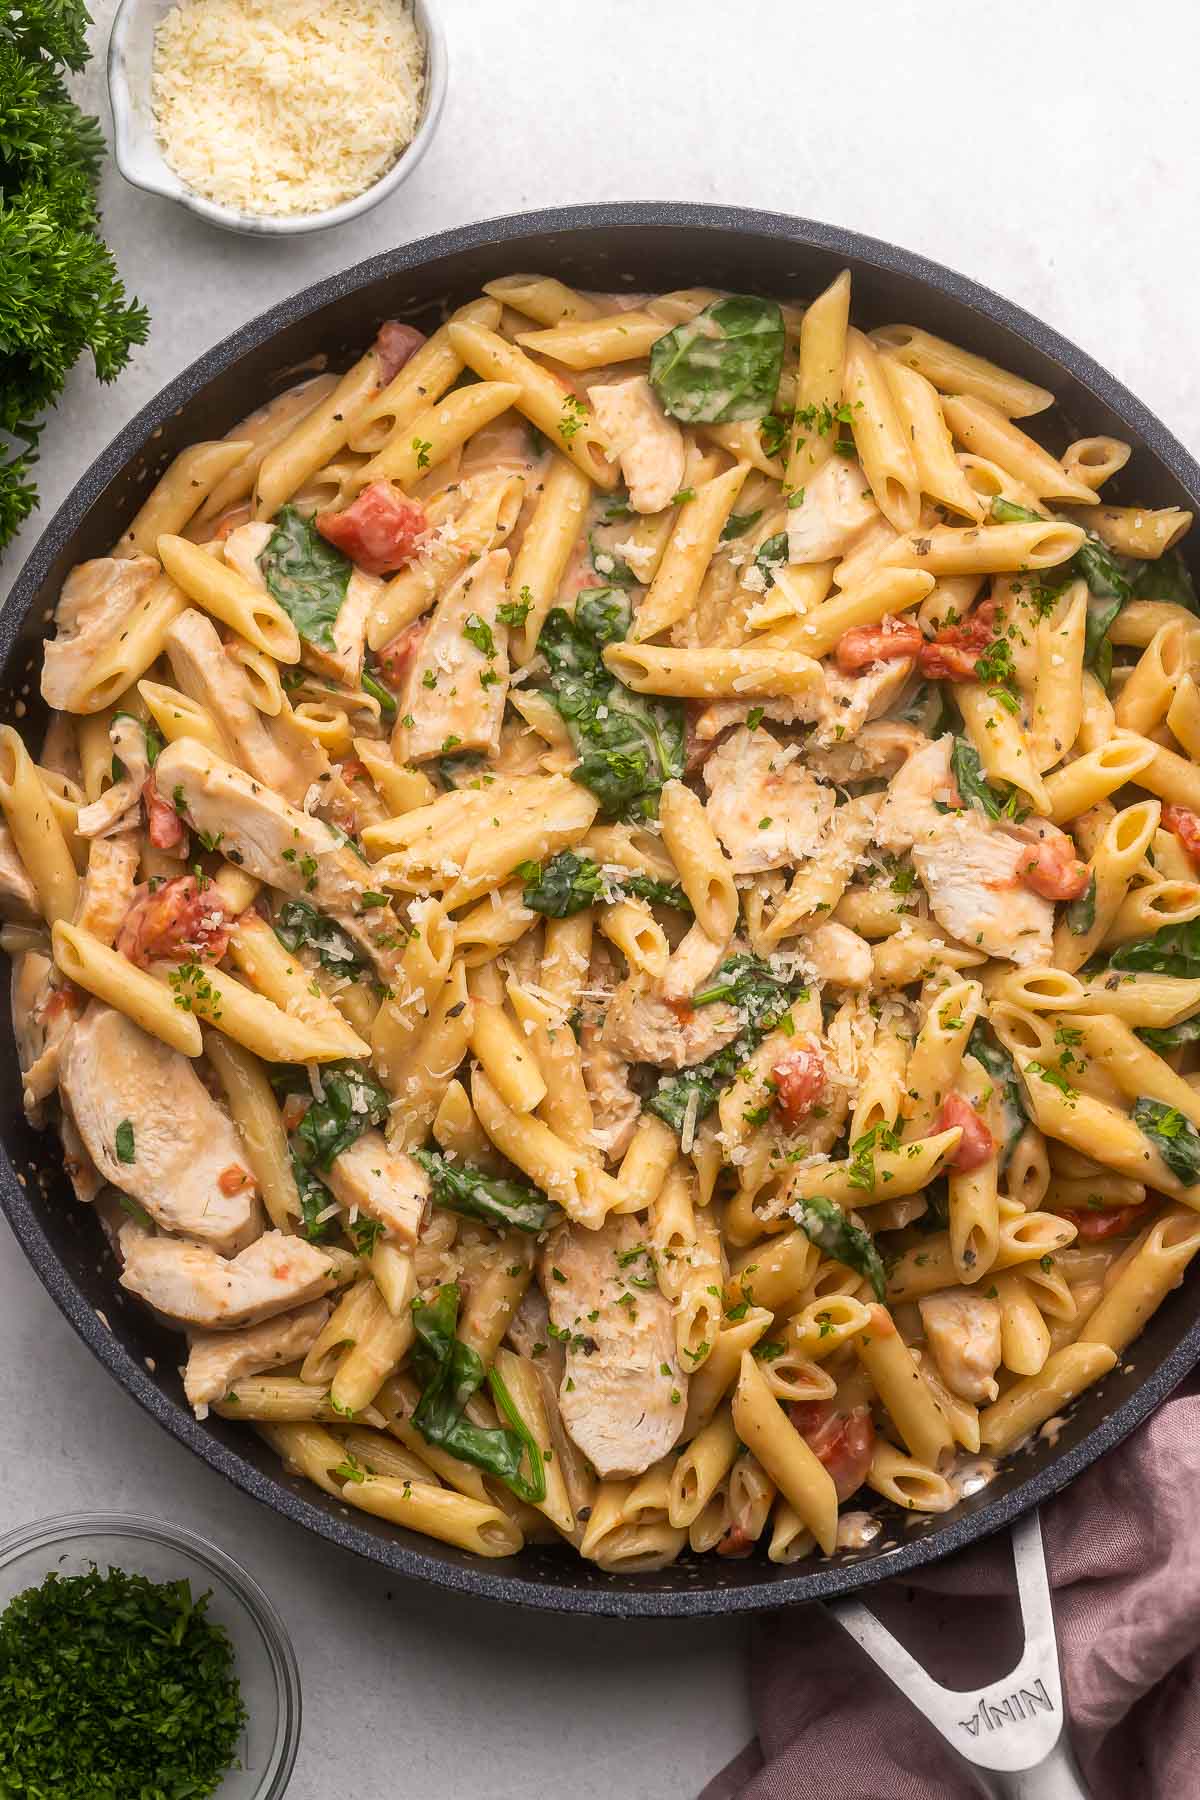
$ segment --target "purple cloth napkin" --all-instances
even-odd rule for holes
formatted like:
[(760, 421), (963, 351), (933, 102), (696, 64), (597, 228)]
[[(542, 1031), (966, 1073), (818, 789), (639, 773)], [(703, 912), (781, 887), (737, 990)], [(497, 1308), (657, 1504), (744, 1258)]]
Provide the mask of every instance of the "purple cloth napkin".
[[(1200, 1383), (1195, 1377), (1130, 1438), (1044, 1507), (1042, 1515), (1073, 1745), (1095, 1800), (1192, 1800), (1200, 1791)], [(758, 1737), (705, 1788), (700, 1800), (964, 1800), (981, 1791), (933, 1729), (818, 1606), (764, 1616), (755, 1629), (749, 1678)], [(1008, 1541), (1004, 1535), (918, 1573), (914, 1579), (869, 1589), (867, 1602), (938, 1681), (966, 1690), (999, 1676), (1018, 1659), (1021, 1642)]]

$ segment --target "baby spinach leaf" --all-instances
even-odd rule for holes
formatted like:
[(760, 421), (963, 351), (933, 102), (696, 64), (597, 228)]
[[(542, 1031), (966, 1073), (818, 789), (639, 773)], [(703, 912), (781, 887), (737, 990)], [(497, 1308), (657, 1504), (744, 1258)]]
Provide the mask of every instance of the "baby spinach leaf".
[(655, 816), (662, 783), (684, 772), (684, 712), (679, 702), (635, 694), (609, 672), (601, 657), (605, 645), (621, 640), (629, 628), (628, 600), (610, 588), (586, 590), (578, 597), (574, 619), (562, 608), (551, 609), (538, 640), (550, 673), (549, 695), (567, 726), (579, 761), (572, 778), (596, 794), (606, 815), (633, 819)]
[(668, 1123), (676, 1132), (681, 1134), (693, 1093), (697, 1096), (694, 1118), (699, 1122), (716, 1104), (719, 1097), (769, 1030), (774, 1029), (793, 1001), (808, 997), (803, 985), (782, 983), (757, 957), (739, 954), (724, 960), (706, 987), (692, 997), (693, 1007), (727, 1000), (738, 1007), (745, 1022), (739, 1037), (702, 1062), (661, 1078), (655, 1092), (646, 1099), (643, 1108)]
[(985, 1021), (977, 1020), (968, 1038), (967, 1053), (975, 1057), (991, 1077), (1001, 1104), (1004, 1121), (999, 1160), (1000, 1172), (1005, 1171), (1018, 1141), (1028, 1122), (1024, 1091), (1012, 1057)]
[(1169, 602), (1182, 606), (1193, 613), (1200, 613), (1200, 606), (1191, 574), (1178, 549), (1173, 549), (1158, 559), (1141, 564), (1132, 578), (1131, 591), (1135, 598)]
[(548, 917), (567, 917), (585, 909), (615, 890), (634, 894), (653, 904), (668, 905), (690, 914), (693, 909), (681, 886), (659, 881), (635, 871), (625, 871), (607, 881), (597, 863), (572, 851), (563, 851), (555, 855), (544, 867), (535, 863), (519, 866), (517, 871), (525, 880), (523, 902), (526, 907)]
[(834, 1202), (821, 1195), (800, 1200), (788, 1210), (814, 1245), (827, 1255), (868, 1278), (877, 1299), (882, 1303), (886, 1293), (886, 1275), (882, 1259), (870, 1235), (850, 1221)]
[(742, 535), (752, 527), (762, 515), (762, 507), (751, 512), (743, 514), (731, 513), (720, 535), (721, 541), (730, 541)]
[(994, 495), (991, 504), (991, 515), (996, 522), (1027, 522), (1038, 523), (1043, 522), (1040, 514), (1000, 495)]
[[(294, 1154), (310, 1169), (329, 1171), (336, 1156), (353, 1144), (368, 1128), (385, 1123), (389, 1115), (389, 1096), (366, 1065), (348, 1060), (322, 1065), (320, 1080), (323, 1098), (313, 1098), (291, 1139)], [(281, 1095), (312, 1093), (306, 1070), (282, 1064), (271, 1073), (272, 1084)]]
[(1004, 815), (1007, 802), (985, 779), (979, 754), (968, 739), (957, 737), (952, 751), (951, 766), (960, 797), (967, 806), (976, 801), (989, 819), (997, 820)]
[(268, 590), (292, 620), (301, 638), (332, 651), (335, 647), (331, 627), (338, 617), (352, 571), (351, 561), (319, 535), (311, 523), (291, 505), (284, 506), (275, 517), (272, 536), (258, 559)]
[(526, 878), (522, 899), (526, 907), (547, 917), (560, 918), (571, 916), (593, 905), (603, 896), (604, 884), (598, 864), (571, 851), (564, 851), (555, 855), (544, 867), (536, 864), (519, 870)]
[(692, 995), (692, 1005), (696, 1008), (719, 1002), (729, 1002), (754, 1023), (765, 1021), (773, 1007), (782, 1014), (797, 992), (765, 962), (751, 953), (735, 953), (723, 961), (702, 989)]
[(1121, 945), (1107, 960), (1111, 969), (1134, 972), (1162, 974), (1185, 979), (1200, 978), (1200, 919), (1164, 927), (1150, 937)]
[(415, 1150), (414, 1158), (430, 1177), (434, 1201), (447, 1209), (501, 1228), (513, 1227), (531, 1233), (542, 1232), (561, 1218), (561, 1212), (539, 1189), (514, 1180), (491, 1176), (469, 1165), (450, 1162), (437, 1152)]
[(1183, 1184), (1190, 1187), (1200, 1183), (1200, 1134), (1178, 1109), (1147, 1097), (1138, 1097), (1132, 1109), (1133, 1120), (1158, 1152), (1169, 1169)]
[(764, 540), (755, 555), (755, 566), (764, 577), (767, 591), (774, 585), (774, 571), (788, 562), (788, 541), (786, 531), (780, 531)]
[(275, 934), (290, 952), (296, 954), (305, 946), (314, 949), (322, 968), (357, 981), (365, 966), (357, 949), (344, 931), (308, 901), (298, 898), (286, 901), (280, 907), (273, 922)]
[(1157, 1028), (1136, 1028), (1136, 1035), (1151, 1048), (1160, 1054), (1176, 1050), (1186, 1044), (1200, 1040), (1200, 1011), (1190, 1017), (1170, 1026)]
[(1064, 917), (1069, 930), (1076, 935), (1085, 935), (1092, 930), (1095, 923), (1097, 885), (1095, 870), (1092, 871), (1087, 888), (1083, 894), (1070, 902), (1066, 907)]
[(783, 316), (777, 303), (750, 296), (733, 296), (715, 301), (696, 316), (661, 336), (650, 350), (649, 380), (666, 412), (687, 423), (723, 423), (763, 418), (773, 405), (781, 371), (785, 339)]
[[(546, 1497), (545, 1467), (540, 1450), (519, 1414), (503, 1381), (493, 1369), (487, 1378), (498, 1412), (510, 1422), (499, 1428), (479, 1427), (465, 1417), (465, 1406), (483, 1383), (485, 1368), (478, 1354), (457, 1337), (456, 1330), (461, 1294), (457, 1283), (442, 1285), (429, 1302), (413, 1301), (413, 1320), (416, 1337), (410, 1363), (423, 1391), (413, 1414), (413, 1424), (427, 1441), (503, 1480), (521, 1498), (536, 1506)], [(520, 1475), (522, 1460), (528, 1459), (529, 1478)]]
[(293, 1144), (290, 1150), (290, 1159), (301, 1207), (301, 1235), (310, 1242), (317, 1243), (327, 1239), (335, 1222), (334, 1217), (324, 1218), (320, 1216), (335, 1202), (332, 1193), (300, 1157)]

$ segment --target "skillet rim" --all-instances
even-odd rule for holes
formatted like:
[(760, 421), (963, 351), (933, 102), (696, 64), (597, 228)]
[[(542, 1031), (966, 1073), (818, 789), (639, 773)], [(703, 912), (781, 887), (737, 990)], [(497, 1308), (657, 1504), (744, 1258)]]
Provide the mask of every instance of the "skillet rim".
[[(1060, 1490), (1143, 1422), (1200, 1360), (1200, 1319), (1124, 1400), (1076, 1443), (1055, 1454), (1045, 1467), (978, 1509), (893, 1549), (799, 1574), (734, 1586), (640, 1586), (638, 1576), (610, 1577), (606, 1585), (580, 1586), (554, 1580), (513, 1577), (485, 1559), (458, 1564), (409, 1545), (423, 1541), (414, 1533), (384, 1538), (316, 1505), (220, 1441), (165, 1391), (107, 1328), (54, 1251), (5, 1143), (0, 1148), (0, 1202), (21, 1248), (59, 1309), (103, 1366), (164, 1429), (248, 1495), (295, 1523), (398, 1574), (505, 1605), (611, 1617), (691, 1618), (751, 1612), (835, 1597), (920, 1568), (1002, 1529)], [(189, 364), (118, 432), (64, 499), (21, 568), (0, 615), (0, 671), (6, 673), (22, 628), (52, 567), (107, 486), (124, 472), (158, 429), (245, 354), (339, 298), (459, 252), (546, 234), (674, 228), (731, 236), (779, 238), (928, 285), (952, 301), (1005, 328), (1057, 363), (1119, 417), (1200, 507), (1200, 466), (1170, 430), (1129, 389), (1067, 338), (993, 290), (938, 262), (873, 237), (795, 216), (746, 208), (688, 203), (637, 202), (544, 209), (498, 217), (413, 240), (311, 284), (261, 313)]]

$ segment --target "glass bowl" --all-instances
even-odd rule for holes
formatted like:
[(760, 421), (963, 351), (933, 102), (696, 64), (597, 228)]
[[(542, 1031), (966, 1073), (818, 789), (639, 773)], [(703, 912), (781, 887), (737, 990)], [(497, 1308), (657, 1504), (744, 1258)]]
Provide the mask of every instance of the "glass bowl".
[(217, 1791), (218, 1800), (276, 1800), (286, 1792), (296, 1758), (301, 1730), (301, 1687), (296, 1657), (281, 1618), (262, 1589), (247, 1572), (215, 1545), (177, 1526), (130, 1514), (70, 1514), (24, 1525), (0, 1539), (0, 1613), (19, 1592), (39, 1586), (47, 1574), (82, 1575), (94, 1563), (103, 1575), (111, 1565), (159, 1582), (187, 1578), (194, 1598), (211, 1591), (207, 1615), (226, 1629), (235, 1654), (235, 1667), (248, 1717), (237, 1752), (241, 1767), (232, 1769)]

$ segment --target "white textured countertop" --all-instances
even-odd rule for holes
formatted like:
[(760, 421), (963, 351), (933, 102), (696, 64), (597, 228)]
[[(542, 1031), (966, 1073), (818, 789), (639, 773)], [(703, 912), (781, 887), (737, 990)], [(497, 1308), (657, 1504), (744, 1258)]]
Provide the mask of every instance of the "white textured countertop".
[[(535, 206), (618, 199), (703, 199), (793, 211), (888, 238), (975, 275), (1049, 321), (1119, 375), (1193, 448), (1200, 448), (1200, 376), (1194, 348), (1200, 188), (1194, 85), (1200, 15), (1188, 0), (1132, 9), (1117, 0), (1012, 0), (1001, 10), (935, 0), (868, 0), (821, 9), (773, 0), (590, 0), (439, 0), (451, 54), (449, 95), (438, 137), (412, 182), (358, 223), (311, 239), (270, 243), (227, 236), (107, 174), (104, 224), (128, 287), (150, 305), (153, 337), (116, 385), (102, 390), (81, 365), (42, 441), (42, 524), (116, 428), (200, 351), (278, 298), (376, 251), (457, 223)], [(148, 1421), (80, 1346), (0, 1227), (0, 1527), (62, 1511), (105, 1506), (173, 1518), (221, 1541), (262, 1581), (285, 1615), (301, 1659), (305, 1736), (291, 1793), (299, 1800), (419, 1790), (461, 1800), (515, 1800), (561, 1791), (574, 1800), (687, 1800), (749, 1733), (742, 1625), (651, 1626), (509, 1615), (401, 1583), (281, 1521), (236, 1492)], [(102, 55), (115, 0), (95, 0), (97, 57), (82, 83), (85, 102), (105, 116)], [(5, 588), (36, 537), (36, 519), (0, 562)]]

